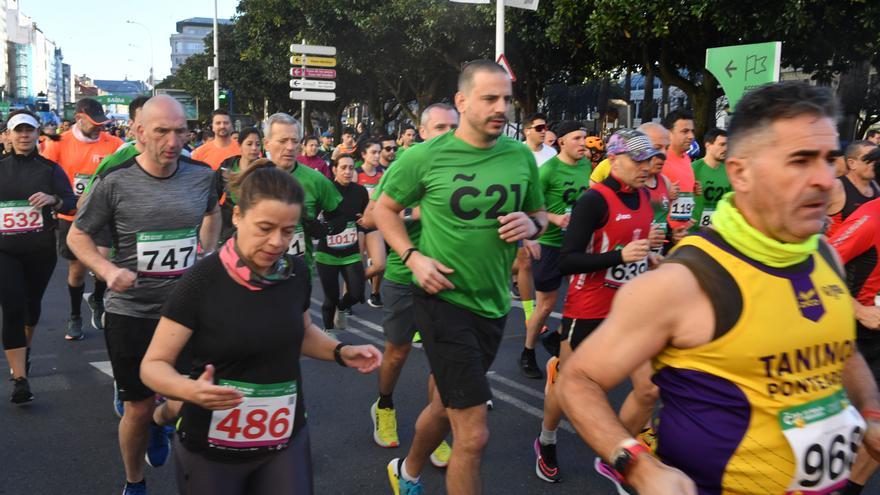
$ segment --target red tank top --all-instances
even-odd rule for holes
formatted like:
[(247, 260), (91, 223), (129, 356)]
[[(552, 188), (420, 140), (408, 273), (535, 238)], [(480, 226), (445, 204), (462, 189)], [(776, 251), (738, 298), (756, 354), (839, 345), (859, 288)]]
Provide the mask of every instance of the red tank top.
[(373, 176), (369, 176), (362, 167), (356, 168), (357, 176), (357, 184), (364, 186), (368, 191), (370, 197), (372, 197), (373, 190), (376, 188), (381, 178), (384, 173), (385, 169), (380, 165), (373, 170), (376, 172)]
[[(646, 258), (636, 262), (620, 264), (601, 271), (571, 276), (563, 310), (563, 317), (579, 319), (601, 319), (607, 317), (610, 310), (612, 300), (618, 288), (639, 274), (647, 271), (648, 265)], [(654, 215), (651, 205), (649, 193), (643, 188), (639, 190), (639, 207), (634, 211), (624, 204), (615, 192), (600, 182), (590, 188), (602, 195), (608, 207), (608, 215), (606, 223), (594, 232), (587, 248), (588, 252), (598, 254), (621, 249), (631, 241), (648, 237)]]

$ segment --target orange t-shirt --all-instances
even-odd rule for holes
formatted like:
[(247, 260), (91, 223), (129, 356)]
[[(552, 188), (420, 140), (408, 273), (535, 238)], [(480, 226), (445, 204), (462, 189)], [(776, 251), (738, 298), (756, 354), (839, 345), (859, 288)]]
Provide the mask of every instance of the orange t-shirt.
[[(662, 171), (669, 181), (678, 185), (680, 199), (675, 200), (683, 204), (676, 208), (683, 210), (681, 215), (690, 218), (688, 212), (688, 205), (692, 211), (694, 203), (693, 196), (695, 185), (695, 177), (691, 163), (691, 159), (687, 152), (678, 157), (670, 148)], [(689, 222), (684, 220), (673, 219), (671, 210), (669, 220), (669, 225), (674, 228), (682, 228), (687, 226)]]
[[(64, 170), (70, 181), (75, 194), (81, 195), (101, 161), (107, 156), (113, 153), (123, 144), (122, 140), (105, 132), (100, 133), (97, 141), (91, 142), (82, 141), (76, 138), (73, 131), (68, 131), (63, 133), (58, 141), (48, 140), (44, 149), (41, 153), (44, 157), (55, 162)], [(57, 217), (72, 221), (74, 216), (59, 214)]]
[(231, 141), (229, 145), (225, 147), (220, 147), (215, 144), (217, 140), (213, 140), (195, 149), (191, 156), (192, 159), (206, 163), (215, 171), (219, 169), (224, 160), (230, 157), (236, 156), (241, 154), (240, 146), (235, 140)]

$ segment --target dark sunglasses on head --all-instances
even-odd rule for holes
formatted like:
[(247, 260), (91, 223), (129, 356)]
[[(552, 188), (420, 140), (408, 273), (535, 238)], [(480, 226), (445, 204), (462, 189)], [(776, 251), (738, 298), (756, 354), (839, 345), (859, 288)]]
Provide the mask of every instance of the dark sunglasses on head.
[(530, 128), (535, 130), (538, 132), (545, 132), (547, 129), (547, 125), (545, 124), (540, 124), (530, 127)]
[(398, 147), (396, 146), (386, 146), (383, 148), (385, 152), (397, 151)]

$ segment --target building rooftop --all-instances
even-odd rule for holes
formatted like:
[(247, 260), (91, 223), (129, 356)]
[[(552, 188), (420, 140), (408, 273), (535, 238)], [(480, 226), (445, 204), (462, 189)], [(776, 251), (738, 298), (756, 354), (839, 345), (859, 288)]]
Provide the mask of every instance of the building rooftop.
[[(178, 33), (182, 33), (184, 27), (187, 26), (213, 27), (213, 17), (193, 17), (176, 22), (176, 29)], [(218, 19), (218, 24), (228, 25), (233, 23), (231, 19)]]
[(149, 91), (148, 87), (143, 81), (123, 80), (93, 80), (94, 84), (101, 90), (110, 94), (122, 96), (137, 96), (145, 93)]

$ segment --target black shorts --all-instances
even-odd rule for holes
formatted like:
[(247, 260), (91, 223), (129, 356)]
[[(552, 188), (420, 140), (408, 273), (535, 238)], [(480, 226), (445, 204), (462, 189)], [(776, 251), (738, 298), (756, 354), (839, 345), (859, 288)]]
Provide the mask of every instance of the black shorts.
[(559, 289), (563, 280), (563, 276), (559, 271), (560, 248), (540, 244), (541, 256), (539, 260), (532, 260), (532, 272), (535, 290), (542, 292), (552, 292)]
[(561, 323), (561, 340), (569, 342), (572, 350), (575, 350), (579, 344), (589, 336), (605, 319), (575, 319), (564, 317)]
[[(67, 244), (67, 238), (72, 222), (59, 218), (58, 221), (58, 226), (56, 230), (57, 250), (59, 256), (67, 260), (78, 260)], [(98, 247), (110, 248), (112, 245), (112, 239), (109, 227), (103, 229), (96, 235), (92, 236), (93, 240)]]
[[(104, 330), (105, 340), (119, 397), (123, 401), (139, 401), (152, 397), (155, 393), (142, 382), (139, 375), (141, 362), (148, 348), (159, 321), (158, 319), (139, 318), (106, 312), (104, 322)], [(192, 356), (189, 343), (183, 350), (178, 358), (176, 367), (179, 372), (189, 374), (192, 368)]]
[(416, 324), (421, 333), (424, 347), (442, 402), (446, 408), (463, 409), (480, 405), (491, 399), (492, 395), (486, 374), (495, 358), (502, 338), (506, 317), (492, 319), (481, 316), (414, 288), (413, 309)]
[[(874, 377), (875, 381), (880, 381), (880, 338), (871, 336), (870, 338), (857, 338), (857, 347), (867, 363)], [(872, 331), (861, 325), (861, 323), (857, 323), (860, 335)]]

